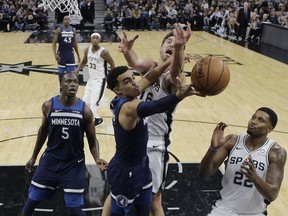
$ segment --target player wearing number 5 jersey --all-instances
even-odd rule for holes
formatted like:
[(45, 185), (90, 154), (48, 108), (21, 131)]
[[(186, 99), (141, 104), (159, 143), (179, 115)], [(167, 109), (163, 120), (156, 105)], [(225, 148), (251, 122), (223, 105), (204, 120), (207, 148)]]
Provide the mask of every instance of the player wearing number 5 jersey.
[[(58, 65), (59, 80), (61, 83), (61, 78), (65, 72), (74, 72), (76, 67), (74, 55), (74, 49), (75, 51), (79, 62), (81, 61), (78, 49), (78, 47), (76, 39), (76, 29), (71, 26), (70, 25), (70, 17), (68, 16), (64, 16), (63, 21), (63, 25), (62, 25), (56, 29), (52, 45), (54, 55)], [(57, 51), (57, 43), (59, 44), (58, 49)]]
[(106, 87), (106, 79), (108, 72), (108, 63), (112, 70), (115, 66), (114, 61), (108, 50), (103, 47), (99, 45), (101, 38), (100, 34), (94, 32), (91, 36), (91, 40), (92, 46), (85, 48), (83, 58), (76, 70), (76, 73), (83, 69), (88, 62), (89, 79), (86, 85), (83, 99), (90, 107), (93, 113), (94, 117), (94, 122), (95, 126), (100, 124), (104, 121), (99, 115), (97, 111), (97, 107), (99, 106), (100, 102), (104, 95)]
[(85, 167), (84, 144), (84, 131), (86, 134), (90, 151), (97, 166), (102, 170), (106, 169), (107, 163), (106, 161), (99, 159), (99, 145), (95, 133), (95, 128), (93, 122), (93, 116), (89, 107), (80, 99), (75, 96), (79, 85), (76, 73), (67, 73), (63, 75), (61, 84), (62, 90), (61, 94), (52, 98), (44, 103), (42, 107), (42, 123), (38, 131), (36, 142), (31, 159), (26, 164), (26, 169), (29, 173), (36, 161), (38, 155), (48, 136), (47, 147), (41, 157), (39, 163), (32, 180), (28, 194), (28, 198), (25, 204), (22, 212), (22, 216), (28, 216), (32, 215), (35, 208), (41, 201), (51, 199), (55, 193), (58, 187), (64, 188), (64, 195), (68, 216), (83, 216), (85, 215), (81, 208), (83, 204), (83, 195), (85, 183), (85, 175), (86, 171)]
[(209, 216), (238, 216), (242, 215), (249, 216), (260, 216), (267, 215), (267, 205), (277, 198), (283, 178), (284, 172), (284, 167), (286, 160), (286, 151), (278, 143), (267, 137), (267, 134), (273, 130), (277, 123), (277, 116), (275, 112), (269, 108), (265, 107), (260, 107), (253, 115), (249, 122), (246, 135), (237, 135), (231, 134), (224, 137), (224, 129), (228, 126), (224, 123), (219, 123), (214, 130), (209, 149), (200, 164), (200, 175), (204, 176), (208, 176), (214, 173), (224, 161), (227, 158), (225, 162), (225, 172), (222, 181), (221, 199), (216, 202)]

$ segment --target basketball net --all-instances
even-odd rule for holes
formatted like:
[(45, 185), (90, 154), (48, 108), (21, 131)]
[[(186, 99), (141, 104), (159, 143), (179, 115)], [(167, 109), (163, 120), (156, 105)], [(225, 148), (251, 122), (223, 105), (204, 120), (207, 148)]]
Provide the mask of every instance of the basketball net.
[(44, 7), (44, 10), (51, 9), (49, 10), (53, 11), (58, 8), (62, 14), (68, 12), (70, 17), (70, 23), (75, 25), (80, 23), (82, 19), (81, 13), (79, 8), (78, 5), (78, 1), (76, 0), (42, 0), (42, 5), (40, 5)]

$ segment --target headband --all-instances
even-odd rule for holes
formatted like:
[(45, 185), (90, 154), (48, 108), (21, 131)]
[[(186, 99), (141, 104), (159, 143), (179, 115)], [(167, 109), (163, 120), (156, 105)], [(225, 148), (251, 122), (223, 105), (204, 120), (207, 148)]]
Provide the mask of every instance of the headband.
[(98, 33), (93, 33), (92, 35), (91, 33), (91, 38), (94, 36), (98, 36), (101, 40), (101, 35)]

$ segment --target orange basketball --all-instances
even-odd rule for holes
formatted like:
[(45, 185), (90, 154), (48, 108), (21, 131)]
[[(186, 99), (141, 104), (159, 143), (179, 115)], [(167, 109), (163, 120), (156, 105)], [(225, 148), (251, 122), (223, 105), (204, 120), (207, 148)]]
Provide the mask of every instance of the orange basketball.
[(218, 94), (225, 90), (225, 89), (229, 83), (230, 79), (230, 71), (226, 64), (220, 59), (219, 58), (211, 57), (207, 57), (198, 61), (194, 66), (191, 73), (191, 82), (192, 82), (195, 89), (208, 96), (213, 96)]

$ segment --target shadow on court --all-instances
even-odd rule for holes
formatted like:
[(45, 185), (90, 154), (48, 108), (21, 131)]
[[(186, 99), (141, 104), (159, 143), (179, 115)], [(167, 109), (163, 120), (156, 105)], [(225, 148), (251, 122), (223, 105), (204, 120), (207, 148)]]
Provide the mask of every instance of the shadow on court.
[[(204, 180), (199, 178), (198, 171), (199, 167), (199, 163), (170, 163), (168, 170), (168, 175), (166, 187), (163, 193), (163, 205), (166, 216), (202, 216), (207, 215), (215, 201), (220, 198), (219, 191), (221, 185), (222, 173), (218, 170), (214, 176)], [(24, 166), (0, 166), (0, 216), (19, 216), (24, 203), (27, 198), (27, 192), (31, 179), (32, 175), (25, 174), (24, 170)], [(101, 173), (97, 167), (93, 165), (86, 165), (86, 185), (84, 195), (84, 205), (82, 209), (85, 211), (86, 216), (100, 216), (105, 199), (109, 192), (109, 187), (107, 182), (106, 173)], [(60, 187), (54, 196), (53, 200), (44, 202), (39, 205), (35, 211), (34, 216), (66, 216), (65, 206), (63, 196), (63, 191)], [(131, 216), (135, 216), (132, 211)]]

